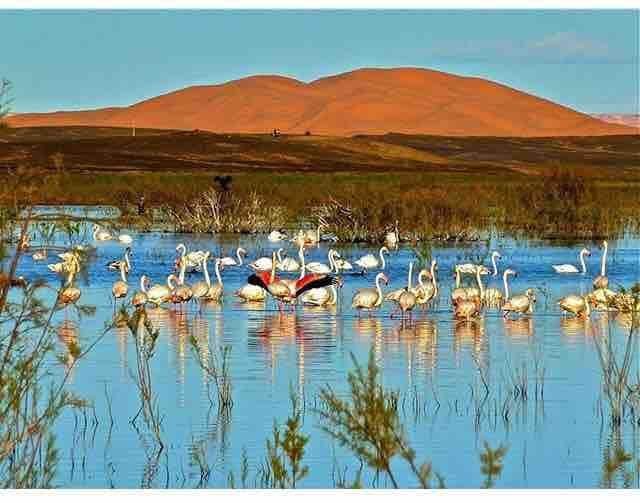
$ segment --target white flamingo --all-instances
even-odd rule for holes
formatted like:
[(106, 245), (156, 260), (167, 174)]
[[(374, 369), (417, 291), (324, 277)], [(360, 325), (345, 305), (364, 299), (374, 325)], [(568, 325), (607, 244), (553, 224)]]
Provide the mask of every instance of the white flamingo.
[(258, 272), (271, 271), (272, 267), (272, 257), (261, 257), (248, 264), (249, 267)]
[[(288, 257), (283, 258), (281, 254), (284, 250), (283, 248), (279, 248), (276, 255), (277, 256), (276, 269), (282, 272), (296, 272), (300, 270), (300, 264), (294, 258)], [(302, 249), (302, 246), (299, 247)]]
[(185, 261), (186, 271), (195, 271), (193, 270), (202, 271), (202, 263), (205, 253), (203, 250), (194, 251), (187, 253), (186, 247), (182, 242), (176, 246), (176, 251), (180, 252), (181, 254), (179, 261)]
[(328, 274), (334, 271), (338, 272), (334, 260), (336, 255), (338, 254), (336, 250), (330, 249), (328, 253), (328, 260), (330, 265), (328, 267), (326, 264), (319, 262), (310, 262), (305, 265), (307, 271), (314, 273), (323, 274)]
[(355, 294), (352, 300), (352, 308), (357, 309), (359, 313), (363, 309), (367, 309), (371, 315), (372, 308), (373, 309), (379, 308), (382, 304), (384, 298), (380, 282), (384, 281), (387, 285), (389, 281), (387, 277), (384, 273), (381, 272), (376, 275), (375, 282), (375, 288), (366, 288), (358, 290)]
[(385, 259), (383, 253), (389, 253), (388, 247), (384, 246), (379, 249), (379, 258), (372, 254), (368, 254), (355, 261), (355, 265), (356, 264), (365, 270), (378, 268), (379, 267), (383, 270), (385, 269), (386, 265)]
[(286, 234), (276, 230), (274, 230), (269, 234), (267, 239), (271, 242), (278, 242), (286, 239), (287, 238)]
[(103, 230), (96, 224), (94, 224), (93, 239), (97, 241), (108, 241), (113, 239), (113, 236), (107, 231)]
[(122, 244), (130, 245), (133, 241), (133, 237), (128, 234), (119, 234), (117, 240)]
[(247, 252), (244, 248), (238, 247), (236, 251), (236, 258), (230, 257), (226, 257), (220, 258), (221, 265), (226, 266), (243, 266), (243, 259)]
[[(578, 268), (574, 265), (570, 264), (563, 264), (561, 265), (552, 265), (552, 267), (556, 273), (576, 273), (580, 272)], [(580, 264), (582, 269), (582, 274), (586, 273), (587, 269), (584, 257), (589, 255), (590, 257), (591, 253), (587, 248), (583, 248), (578, 255)]]

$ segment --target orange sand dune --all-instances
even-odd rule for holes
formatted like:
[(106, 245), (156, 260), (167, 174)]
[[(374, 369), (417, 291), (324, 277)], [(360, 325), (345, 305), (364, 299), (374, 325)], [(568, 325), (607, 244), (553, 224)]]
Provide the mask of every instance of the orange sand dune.
[(412, 68), (392, 69), (362, 69), (305, 83), (294, 79), (277, 76), (255, 76), (216, 85), (190, 87), (125, 107), (86, 111), (18, 114), (9, 118), (13, 126), (52, 126), (73, 125), (96, 126), (134, 126), (142, 128), (201, 130), (234, 133), (266, 133), (277, 127), (284, 133), (303, 133), (310, 130), (313, 134), (345, 136), (357, 134), (380, 134), (390, 132), (455, 136), (584, 136), (637, 133), (633, 128), (605, 122), (554, 103), (487, 80), (459, 76), (431, 70)]

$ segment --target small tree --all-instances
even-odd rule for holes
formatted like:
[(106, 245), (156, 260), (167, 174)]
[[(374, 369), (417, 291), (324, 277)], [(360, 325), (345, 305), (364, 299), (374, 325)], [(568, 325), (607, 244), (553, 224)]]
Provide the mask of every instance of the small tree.
[(0, 128), (4, 128), (9, 127), (4, 120), (6, 116), (10, 113), (13, 100), (11, 96), (12, 85), (10, 81), (4, 78), (0, 79)]

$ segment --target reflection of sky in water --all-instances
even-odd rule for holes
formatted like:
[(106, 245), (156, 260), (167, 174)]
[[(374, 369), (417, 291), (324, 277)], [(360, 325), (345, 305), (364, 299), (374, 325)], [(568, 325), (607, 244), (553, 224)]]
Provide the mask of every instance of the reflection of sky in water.
[[(595, 412), (600, 386), (600, 371), (592, 334), (612, 328), (612, 337), (620, 339), (631, 321), (621, 316), (608, 323), (601, 313), (586, 321), (561, 316), (555, 301), (566, 293), (586, 293), (599, 269), (600, 251), (593, 244), (588, 275), (554, 275), (550, 264), (576, 263), (581, 243), (566, 249), (498, 240), (495, 245), (502, 253), (501, 270), (509, 266), (520, 273), (510, 284), (515, 294), (530, 286), (544, 288), (548, 297), (539, 290), (534, 317), (508, 320), (489, 310), (477, 324), (453, 323), (448, 301), (454, 262), (488, 258), (485, 247), (432, 249), (439, 262), (440, 301), (433, 309), (415, 314), (415, 324), (403, 326), (399, 320), (389, 320), (389, 306), (372, 317), (355, 315), (349, 304), (355, 289), (372, 285), (374, 275), (347, 277), (337, 308), (303, 308), (280, 315), (272, 302), (244, 304), (230, 294), (247, 281), (248, 269), (229, 267), (224, 270), (225, 304), (204, 306), (200, 314), (192, 307), (184, 313), (171, 307), (147, 310), (160, 335), (151, 365), (167, 450), (170, 486), (194, 486), (200, 478), (189, 464), (189, 451), (194, 442), (204, 444), (213, 469), (209, 486), (225, 486), (229, 470), (238, 474), (241, 451), (246, 447), (253, 475), (265, 452), (265, 440), (271, 433), (274, 416), (282, 425), (289, 411), (289, 388), (306, 398), (305, 431), (313, 433), (305, 458), (311, 473), (302, 486), (323, 487), (330, 485), (334, 450), (341, 466), (350, 466), (350, 475), (358, 465), (319, 431), (312, 410), (320, 387), (328, 383), (341, 395), (349, 389), (345, 374), (352, 368), (351, 352), (364, 366), (371, 346), (386, 386), (403, 389), (405, 422), (419, 459), (429, 459), (450, 487), (478, 487), (482, 482), (478, 459), (484, 439), (493, 445), (504, 442), (510, 446), (498, 487), (596, 486), (600, 480), (603, 449), (611, 440)], [(105, 487), (111, 479), (117, 488), (139, 486), (146, 458), (138, 436), (129, 422), (140, 404), (131, 375), (136, 373), (135, 344), (124, 327), (109, 333), (71, 373), (70, 388), (81, 396), (94, 401), (100, 421), (95, 434), (79, 440), (77, 418), (67, 413), (57, 432), (62, 461), (57, 482), (62, 486)], [(72, 362), (69, 344), (90, 345), (112, 313), (110, 287), (118, 275), (106, 269), (106, 262), (120, 256), (124, 247), (111, 241), (98, 244), (97, 256), (76, 283), (83, 291), (80, 303), (97, 306), (96, 315), (83, 317), (79, 327), (64, 322), (63, 312), (56, 314), (58, 374)], [(250, 251), (250, 261), (281, 246), (254, 237), (232, 238), (221, 243), (210, 236), (150, 234), (135, 236), (130, 283), (135, 291), (144, 272), (156, 283), (163, 283), (174, 261), (176, 243), (184, 241), (188, 248), (232, 254), (240, 243)], [(514, 410), (508, 425), (499, 417), (484, 421), (476, 431), (474, 404), (483, 388), (481, 376), (485, 376), (497, 397), (504, 396), (513, 372), (526, 363), (532, 388), (536, 361), (545, 368), (545, 407), (533, 401)], [(207, 399), (207, 378), (196, 359), (204, 361), (222, 345), (231, 345), (234, 406), (230, 418), (218, 417)], [(610, 283), (628, 286), (638, 280), (640, 268), (636, 241), (611, 242), (609, 268)], [(405, 247), (389, 256), (390, 289), (403, 286), (411, 250)], [(25, 257), (18, 272), (28, 278), (44, 277), (57, 286), (57, 277), (43, 265)], [(108, 443), (105, 385), (111, 397), (115, 424)], [(372, 248), (339, 248), (343, 257), (353, 260)], [(326, 261), (327, 246), (308, 250), (308, 260)], [(401, 462), (396, 469), (403, 486), (414, 484)], [(409, 402), (417, 395), (424, 413), (415, 420)], [(631, 434), (626, 427), (621, 434), (628, 451), (632, 448)], [(484, 277), (487, 286), (501, 286), (500, 277)], [(166, 475), (159, 475), (155, 485), (164, 487)], [(199, 275), (188, 275), (187, 283), (202, 279)], [(84, 470), (77, 469), (85, 455)], [(52, 253), (47, 263), (58, 261)]]

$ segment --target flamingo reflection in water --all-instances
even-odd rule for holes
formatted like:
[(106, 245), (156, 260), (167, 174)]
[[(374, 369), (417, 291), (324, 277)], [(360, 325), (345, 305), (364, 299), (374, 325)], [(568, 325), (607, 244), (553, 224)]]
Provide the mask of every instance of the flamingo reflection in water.
[(512, 339), (527, 339), (533, 337), (534, 333), (534, 320), (529, 317), (524, 317), (515, 319), (503, 318), (504, 335)]
[(79, 334), (79, 329), (77, 325), (69, 320), (65, 320), (58, 326), (56, 330), (59, 341), (65, 346), (66, 350), (64, 357), (64, 366), (69, 375), (69, 381), (72, 382), (74, 364), (76, 362), (81, 350), (78, 344)]

